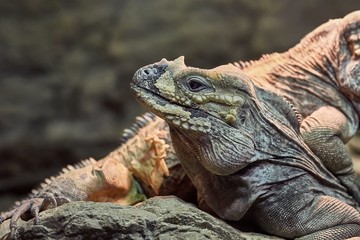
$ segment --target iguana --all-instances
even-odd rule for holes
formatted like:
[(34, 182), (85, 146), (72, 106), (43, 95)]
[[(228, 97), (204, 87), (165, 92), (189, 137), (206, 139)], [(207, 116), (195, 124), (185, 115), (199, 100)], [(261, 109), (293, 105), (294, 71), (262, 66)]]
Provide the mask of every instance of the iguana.
[[(159, 94), (159, 98), (149, 92), (142, 96), (144, 103), (163, 118), (169, 109), (173, 115), (185, 114), (181, 119), (167, 115), (165, 119), (170, 125), (174, 144), (163, 133), (168, 131), (164, 121), (154, 117), (149, 121), (140, 121), (143, 128), (150, 129), (147, 133), (160, 138), (167, 159), (176, 159), (172, 151), (172, 144), (189, 175), (197, 187), (202, 199), (223, 219), (257, 219), (258, 225), (268, 232), (287, 237), (298, 237), (308, 234), (310, 238), (316, 236), (324, 238), (340, 239), (359, 235), (359, 221), (358, 204), (346, 191), (342, 184), (357, 198), (357, 187), (347, 153), (343, 150), (343, 143), (354, 134), (358, 124), (356, 96), (351, 90), (355, 88), (356, 71), (359, 45), (357, 35), (360, 16), (359, 12), (354, 12), (343, 19), (333, 20), (321, 26), (302, 40), (300, 44), (284, 53), (265, 56), (254, 62), (241, 62), (209, 70), (204, 70), (186, 67), (181, 58), (170, 63), (165, 60), (138, 70), (135, 79), (138, 85)], [(30, 212), (38, 221), (38, 212), (64, 202), (84, 199), (105, 200), (130, 203), (140, 200), (142, 196), (135, 183), (130, 170), (130, 189), (120, 196), (106, 196), (106, 194), (114, 195), (112, 179), (124, 176), (113, 171), (111, 166), (107, 168), (114, 178), (107, 178), (108, 173), (101, 168), (107, 161), (127, 175), (128, 165), (108, 157), (98, 163), (93, 161), (78, 169), (71, 169), (58, 177), (50, 180), (33, 196), (14, 209), (1, 215), (0, 221), (11, 218), (11, 227), (13, 231), (20, 216)], [(194, 90), (190, 95), (180, 91), (173, 74), (183, 71), (184, 77), (189, 73), (208, 74), (213, 78), (193, 78), (180, 83)], [(129, 135), (139, 136), (133, 147), (146, 143), (148, 138), (136, 132)], [(212, 80), (219, 84), (220, 94), (208, 92)], [(99, 191), (94, 185), (111, 186), (112, 191)], [(85, 170), (86, 176), (95, 176), (92, 180), (80, 185)], [(329, 112), (329, 119), (319, 121), (318, 117), (324, 111)], [(148, 151), (157, 154), (150, 147), (138, 150), (146, 155)], [(313, 206), (319, 204), (317, 209), (309, 207), (299, 208), (305, 202)], [(289, 214), (289, 207), (295, 200), (299, 203), (292, 206), (295, 213)], [(143, 188), (156, 191), (144, 181)], [(121, 156), (130, 159), (135, 156), (130, 150), (128, 155)], [(131, 138), (125, 138), (124, 149), (128, 146)], [(223, 81), (214, 81), (222, 78), (230, 80), (227, 86)], [(155, 154), (158, 166), (163, 158)], [(238, 84), (245, 88), (231, 88), (232, 84)], [(152, 121), (160, 123), (146, 128)], [(179, 140), (180, 132), (189, 133), (183, 136)], [(177, 166), (173, 173), (181, 172)], [(325, 139), (330, 139), (330, 143), (324, 144)], [(225, 128), (213, 129), (218, 125)], [(333, 159), (340, 159), (335, 165)], [(190, 144), (199, 140), (200, 144)], [(180, 95), (171, 95), (175, 91)], [(326, 149), (334, 150), (331, 154)], [(334, 119), (342, 120), (334, 123)], [(239, 132), (238, 126), (243, 126)]]
[[(139, 69), (135, 74), (131, 88), (139, 100), (146, 108), (165, 120), (169, 125), (174, 148), (185, 170), (205, 201), (222, 219), (231, 220), (250, 219), (268, 233), (287, 238), (322, 239), (342, 239), (360, 235), (360, 222), (359, 205), (360, 201), (359, 180), (353, 169), (351, 159), (344, 145), (355, 133), (359, 126), (360, 96), (360, 11), (349, 14), (342, 19), (333, 20), (317, 28), (294, 47), (285, 53), (268, 55), (255, 62), (222, 65), (213, 69), (201, 69), (185, 66), (184, 56), (172, 61), (163, 60)], [(348, 197), (348, 190), (354, 198)]]
[(16, 203), (13, 209), (0, 215), (0, 224), (7, 219), (11, 219), (10, 228), (12, 238), (16, 237), (17, 222), (20, 217), (26, 220), (34, 217), (35, 223), (39, 223), (39, 212), (51, 208), (56, 207), (68, 202), (79, 201), (111, 202), (123, 205), (132, 205), (142, 201), (149, 197), (157, 195), (175, 195), (187, 201), (194, 201), (196, 194), (194, 187), (181, 167), (172, 147), (167, 124), (161, 119), (150, 113), (146, 113), (142, 116), (138, 116), (131, 128), (125, 129), (120, 141), (120, 146), (105, 157), (97, 161), (91, 158), (83, 161), (73, 166), (69, 165), (57, 176), (45, 180), (38, 189), (34, 189), (27, 199)]

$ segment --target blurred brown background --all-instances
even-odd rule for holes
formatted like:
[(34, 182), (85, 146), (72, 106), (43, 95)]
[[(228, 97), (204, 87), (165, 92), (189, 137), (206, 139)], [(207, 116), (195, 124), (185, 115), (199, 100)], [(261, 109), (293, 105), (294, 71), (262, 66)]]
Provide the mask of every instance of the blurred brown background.
[(100, 158), (116, 147), (123, 128), (130, 125), (134, 117), (144, 111), (130, 95), (128, 86), (133, 74), (139, 67), (160, 60), (163, 56), (170, 60), (184, 54), (188, 65), (210, 68), (221, 64), (238, 60), (256, 59), (264, 53), (284, 51), (298, 42), (303, 36), (328, 19), (342, 17), (352, 11), (360, 9), (360, 1), (328, 0), (305, 0), (301, 1), (281, 0), (195, 0), (174, 1), (166, 0), (149, 1), (143, 0), (109, 0), (105, 1), (85, 0), (19, 0), (19, 1), (0, 1), (0, 207), (0, 211), (5, 209), (28, 192), (45, 177), (53, 175), (66, 165), (89, 157)]

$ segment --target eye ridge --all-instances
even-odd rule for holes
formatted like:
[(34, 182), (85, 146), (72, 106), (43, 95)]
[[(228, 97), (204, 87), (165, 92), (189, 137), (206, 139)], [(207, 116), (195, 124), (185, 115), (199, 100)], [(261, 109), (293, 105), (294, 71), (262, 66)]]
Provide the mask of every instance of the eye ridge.
[(186, 83), (190, 91), (197, 92), (208, 88), (209, 86), (203, 79), (196, 77), (190, 77), (187, 81)]

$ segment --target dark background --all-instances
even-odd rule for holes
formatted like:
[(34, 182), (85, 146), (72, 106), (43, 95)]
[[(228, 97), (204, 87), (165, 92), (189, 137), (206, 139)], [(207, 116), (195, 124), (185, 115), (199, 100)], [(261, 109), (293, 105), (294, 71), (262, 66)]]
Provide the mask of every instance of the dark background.
[(164, 57), (170, 60), (185, 54), (187, 65), (209, 68), (238, 60), (258, 59), (263, 53), (281, 52), (296, 44), (304, 35), (329, 19), (341, 17), (360, 8), (360, 1), (328, 0), (305, 0), (301, 1), (281, 0), (183, 0), (179, 1), (161, 0), (154, 1), (140, 0), (109, 0), (105, 1), (85, 0), (20, 0), (18, 1), (0, 1), (0, 211), (5, 209), (45, 178), (54, 174), (66, 165), (89, 157), (100, 158), (116, 147), (123, 128), (129, 126), (135, 117), (144, 111), (129, 94), (129, 86), (133, 73), (141, 66), (158, 61)]

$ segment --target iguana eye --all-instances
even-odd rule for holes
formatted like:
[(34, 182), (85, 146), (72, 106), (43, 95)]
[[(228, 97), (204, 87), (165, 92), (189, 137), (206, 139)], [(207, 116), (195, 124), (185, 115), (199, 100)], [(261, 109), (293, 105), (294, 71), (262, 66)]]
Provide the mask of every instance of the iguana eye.
[(198, 77), (191, 77), (187, 79), (186, 84), (189, 90), (193, 92), (198, 92), (202, 90), (211, 88), (211, 85), (208, 84), (205, 80), (205, 79)]

